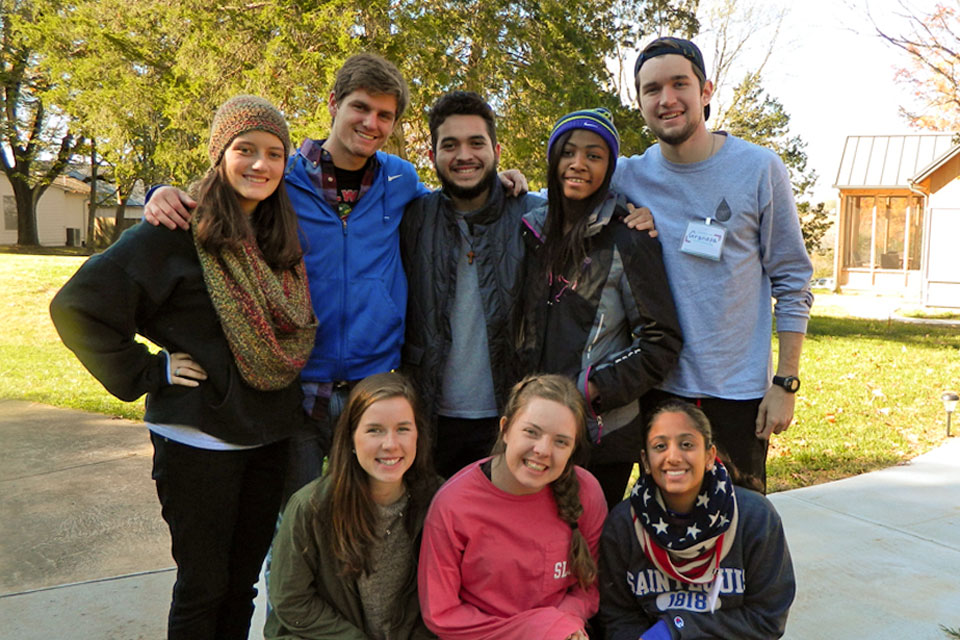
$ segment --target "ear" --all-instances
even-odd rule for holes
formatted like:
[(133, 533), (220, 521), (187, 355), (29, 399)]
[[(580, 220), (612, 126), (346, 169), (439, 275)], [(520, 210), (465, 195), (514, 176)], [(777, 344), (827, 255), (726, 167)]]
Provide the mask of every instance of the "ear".
[(328, 104), (328, 110), (331, 116), (331, 120), (335, 119), (338, 107), (334, 92), (329, 93)]
[(501, 147), (499, 143), (497, 143), (494, 147), (495, 159), (494, 164), (498, 166), (499, 162), (501, 154)]
[(504, 434), (506, 430), (507, 424), (507, 420), (506, 416), (502, 416), (500, 419), (499, 425), (499, 429), (502, 435), (503, 434)]
[(434, 166), (436, 166), (435, 153), (433, 149), (431, 148), (428, 152), (428, 156), (431, 162)]
[(714, 90), (714, 86), (711, 80), (706, 80), (703, 87), (701, 97), (702, 106), (705, 106), (710, 103)]
[(645, 473), (649, 475), (651, 472), (648, 461), (647, 454), (644, 449), (641, 453), (641, 470)]
[(716, 445), (711, 445), (711, 447), (707, 450), (706, 454), (707, 460), (706, 458), (705, 470), (708, 471), (713, 470), (717, 456), (717, 449)]

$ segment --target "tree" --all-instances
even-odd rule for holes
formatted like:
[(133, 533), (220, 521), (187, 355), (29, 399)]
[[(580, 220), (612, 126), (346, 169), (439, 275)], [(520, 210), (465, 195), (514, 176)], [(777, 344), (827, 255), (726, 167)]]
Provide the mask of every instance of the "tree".
[(386, 149), (409, 159), (429, 173), (426, 111), (441, 94), (452, 89), (471, 89), (486, 97), (498, 114), (498, 137), (504, 148), (502, 165), (520, 168), (536, 183), (545, 174), (545, 143), (554, 121), (566, 111), (591, 105), (610, 108), (623, 135), (623, 152), (639, 152), (650, 143), (636, 108), (621, 104), (614, 75), (605, 65), (620, 45), (670, 26), (691, 29), (698, 0), (585, 0), (575, 5), (563, 0), (492, 0), (480, 3), (457, 0), (330, 0), (320, 3), (285, 0), (225, 4), (196, 0), (158, 0), (153, 3), (132, 3), (121, 0), (75, 0), (45, 13), (35, 28), (45, 44), (45, 68), (58, 82), (57, 101), (83, 124), (84, 131), (97, 139), (97, 153), (109, 161), (117, 185), (127, 176), (187, 183), (206, 170), (206, 134), (215, 109), (230, 96), (240, 92), (260, 94), (274, 102), (288, 118), (293, 140), (324, 137), (330, 127), (326, 104), (336, 70), (352, 53), (374, 51), (396, 62), (411, 86), (411, 107)]
[(791, 135), (789, 131), (789, 115), (780, 101), (766, 93), (762, 87), (759, 73), (748, 73), (733, 92), (731, 104), (737, 107), (727, 110), (725, 130), (748, 141), (771, 149), (777, 153), (788, 169), (800, 219), (804, 242), (808, 252), (818, 251), (823, 235), (830, 226), (823, 202), (815, 206), (805, 200), (817, 178), (816, 171), (807, 168), (808, 158), (805, 150), (806, 144), (799, 135)]
[(119, 201), (124, 201), (137, 180), (171, 179), (179, 165), (186, 163), (191, 174), (196, 168), (181, 146), (169, 152), (170, 160), (165, 163), (158, 151), (163, 140), (179, 143), (186, 137), (193, 146), (200, 136), (182, 131), (173, 126), (166, 112), (172, 104), (180, 104), (177, 88), (180, 79), (175, 71), (177, 51), (181, 43), (178, 30), (174, 29), (176, 2), (154, 2), (147, 5), (116, 0), (76, 1), (67, 9), (46, 12), (33, 26), (44, 46), (44, 66), (49, 75), (57, 79), (57, 87), (50, 93), (60, 106), (72, 114), (86, 133), (97, 140), (97, 150), (110, 169), (109, 179), (117, 185)]
[(711, 73), (710, 77), (715, 87), (712, 109), (714, 114), (714, 127), (723, 129), (729, 116), (742, 109), (750, 109), (738, 101), (752, 94), (748, 91), (740, 91), (738, 86), (732, 88), (728, 86), (729, 77), (753, 75), (759, 80), (776, 47), (783, 21), (786, 15), (786, 9), (775, 5), (755, 4), (748, 0), (711, 0), (701, 6), (701, 22), (709, 26), (699, 37), (704, 42), (703, 51), (712, 52)]
[(960, 130), (960, 12), (960, 2), (938, 2), (930, 12), (920, 12), (901, 0), (897, 3), (901, 10), (896, 14), (906, 26), (897, 31), (881, 28), (867, 11), (877, 36), (904, 53), (908, 62), (894, 73), (896, 80), (912, 89), (918, 101), (918, 108), (900, 106), (900, 111), (913, 126), (941, 131)]
[(83, 143), (83, 137), (72, 132), (70, 118), (48, 100), (52, 85), (50, 78), (41, 71), (37, 42), (29, 36), (28, 27), (39, 18), (49, 3), (24, 0), (6, 0), (0, 4), (0, 27), (3, 33), (0, 48), (0, 164), (11, 185), (16, 203), (18, 224), (18, 244), (32, 246), (39, 244), (36, 210), (37, 202), (56, 177), (63, 171), (72, 156)]
[[(777, 153), (789, 171), (807, 252), (817, 251), (829, 224), (823, 202), (813, 206), (807, 199), (817, 178), (816, 171), (807, 168), (808, 160), (803, 139), (789, 130), (790, 116), (782, 103), (762, 88), (762, 73), (773, 53), (786, 10), (774, 6), (753, 4), (748, 0), (716, 0), (703, 7), (703, 22), (712, 26), (706, 35), (706, 49), (713, 52), (714, 68), (711, 76), (716, 87), (712, 106), (716, 114), (713, 126), (756, 144), (769, 148)], [(730, 77), (738, 73), (742, 74), (740, 82), (731, 89), (726, 86)]]
[[(388, 148), (429, 171), (426, 151), (429, 139), (424, 113), (441, 94), (452, 89), (471, 89), (486, 97), (498, 114), (498, 136), (504, 149), (502, 165), (519, 168), (536, 181), (545, 174), (545, 143), (554, 121), (565, 112), (588, 105), (610, 107), (625, 134), (624, 150), (637, 152), (646, 146), (637, 109), (621, 106), (614, 76), (605, 65), (620, 43), (659, 29), (661, 20), (676, 24), (692, 22), (697, 0), (585, 0), (576, 4), (558, 0), (492, 0), (480, 3), (457, 0), (370, 0), (364, 3), (341, 0), (315, 4), (278, 0), (261, 11), (256, 4), (234, 15), (220, 9), (218, 24), (204, 17), (204, 30), (187, 36), (179, 55), (201, 62), (184, 69), (189, 86), (206, 87), (196, 95), (208, 98), (241, 87), (255, 87), (278, 104), (288, 117), (295, 138), (324, 136), (329, 125), (325, 102), (336, 70), (349, 55), (363, 50), (377, 52), (396, 62), (411, 85), (411, 109)], [(261, 44), (262, 57), (248, 55), (251, 47), (235, 34), (245, 33)], [(226, 40), (210, 35), (231, 23)], [(224, 79), (224, 68), (232, 70)]]
[(613, 65), (615, 70), (614, 81), (616, 93), (624, 98), (626, 104), (637, 104), (637, 98), (633, 71), (638, 51), (649, 41), (657, 37), (668, 35), (677, 35), (690, 39), (700, 30), (697, 15), (699, 0), (682, 0), (671, 3), (639, 3), (628, 0), (616, 0), (614, 4), (614, 32), (615, 49), (613, 57)]

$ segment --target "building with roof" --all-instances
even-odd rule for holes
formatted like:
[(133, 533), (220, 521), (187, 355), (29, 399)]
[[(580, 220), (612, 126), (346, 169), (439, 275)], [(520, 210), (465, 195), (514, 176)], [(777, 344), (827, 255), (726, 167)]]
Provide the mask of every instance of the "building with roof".
[[(90, 191), (89, 185), (75, 177), (64, 174), (57, 177), (40, 198), (36, 205), (38, 240), (42, 246), (81, 245), (85, 232), (87, 215), (86, 208)], [(5, 174), (0, 173), (0, 202), (3, 212), (3, 221), (0, 227), (0, 244), (16, 244), (18, 239), (18, 215), (13, 189)]]
[[(39, 242), (41, 246), (85, 246), (89, 244), (87, 238), (90, 190), (90, 178), (82, 172), (75, 169), (59, 175), (39, 199), (36, 210)], [(116, 188), (100, 178), (97, 182), (97, 202), (104, 202), (96, 210), (96, 219), (94, 227), (95, 239), (102, 245), (108, 243), (116, 223)], [(0, 245), (17, 244), (17, 210), (12, 188), (6, 176), (0, 172), (0, 202), (3, 212), (3, 221), (0, 225)], [(139, 221), (143, 215), (144, 201), (142, 188), (138, 188), (128, 200), (121, 225), (125, 229)]]
[(960, 145), (953, 133), (920, 133), (903, 135), (847, 136), (834, 187), (839, 190), (839, 211), (834, 260), (835, 281), (838, 288), (900, 295), (928, 306), (960, 308)]

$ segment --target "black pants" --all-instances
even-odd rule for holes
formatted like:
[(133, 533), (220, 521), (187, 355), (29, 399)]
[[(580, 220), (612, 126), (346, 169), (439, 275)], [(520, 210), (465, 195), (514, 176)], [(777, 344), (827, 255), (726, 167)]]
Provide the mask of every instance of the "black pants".
[(686, 398), (658, 390), (650, 390), (641, 400), (644, 415), (649, 419), (659, 404), (670, 399), (678, 399), (686, 401), (699, 407), (710, 421), (714, 438), (722, 459), (731, 461), (739, 475), (738, 484), (757, 491), (766, 493), (766, 460), (768, 448), (768, 441), (757, 438), (755, 434), (756, 428), (755, 423), (762, 398), (750, 400), (731, 400), (716, 398)]
[(434, 447), (435, 456), (434, 460), (437, 473), (444, 478), (448, 478), (467, 465), (489, 455), (499, 428), (499, 418), (495, 416), (491, 417), (472, 419), (443, 416), (437, 416), (436, 421), (437, 426)]
[(290, 439), (289, 456), (284, 484), (282, 504), (284, 505), (295, 492), (322, 474), (324, 460), (330, 450), (335, 426), (345, 406), (350, 392), (357, 382), (335, 384), (330, 397), (317, 396), (311, 411), (304, 416), (304, 423)]
[(171, 531), (173, 556), (178, 567), (168, 622), (168, 639), (246, 640), (254, 607), (255, 587), (264, 558), (271, 542), (280, 505), (287, 454), (287, 440), (248, 450), (214, 451), (190, 447), (151, 433), (154, 449), (153, 474), (164, 517)]

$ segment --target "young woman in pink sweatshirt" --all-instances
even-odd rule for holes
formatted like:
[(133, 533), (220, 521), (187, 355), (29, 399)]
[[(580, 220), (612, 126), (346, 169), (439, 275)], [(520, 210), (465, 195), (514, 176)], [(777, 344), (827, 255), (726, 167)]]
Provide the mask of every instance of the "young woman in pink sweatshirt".
[(556, 375), (529, 376), (515, 386), (508, 401), (492, 456), (462, 469), (441, 488), (430, 507), (424, 527), (418, 578), (422, 614), (427, 626), (443, 640), (517, 639), (587, 640), (587, 620), (598, 611), (596, 552), (607, 506), (597, 480), (576, 463), (586, 444), (585, 408), (581, 394), (567, 377)]

